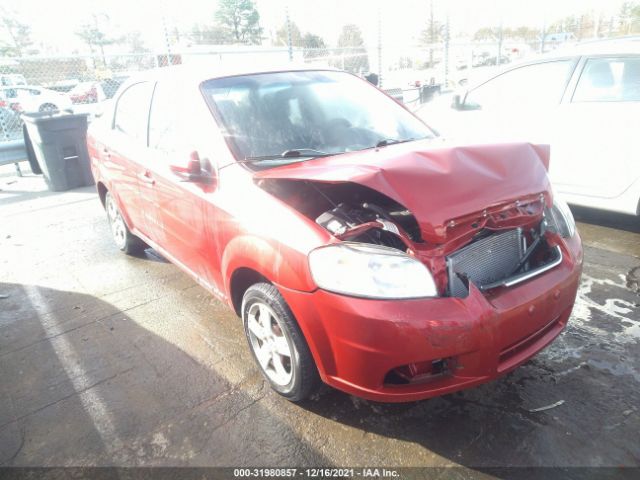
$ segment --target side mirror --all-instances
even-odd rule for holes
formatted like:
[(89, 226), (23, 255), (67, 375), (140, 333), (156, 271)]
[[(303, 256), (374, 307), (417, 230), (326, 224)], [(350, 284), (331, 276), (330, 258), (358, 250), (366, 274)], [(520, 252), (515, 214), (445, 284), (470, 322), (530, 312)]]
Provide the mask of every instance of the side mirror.
[(461, 96), (460, 94), (455, 94), (452, 98), (451, 108), (455, 109), (456, 110), (462, 110), (462, 105), (463, 105), (462, 101)]
[(204, 169), (201, 161), (198, 152), (194, 151), (189, 154), (187, 163), (172, 163), (169, 167), (172, 172), (183, 181), (188, 182), (199, 183), (207, 185), (215, 185), (215, 175), (210, 173)]
[(464, 111), (481, 110), (482, 108), (481, 106), (476, 104), (472, 102), (466, 102), (467, 93), (463, 95), (457, 94), (453, 96), (452, 101), (451, 108), (460, 111)]

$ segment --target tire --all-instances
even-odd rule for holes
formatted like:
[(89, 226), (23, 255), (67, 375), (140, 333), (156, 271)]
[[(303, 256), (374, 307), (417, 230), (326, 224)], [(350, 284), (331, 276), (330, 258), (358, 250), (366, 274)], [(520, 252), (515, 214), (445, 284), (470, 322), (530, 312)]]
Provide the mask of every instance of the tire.
[(105, 198), (105, 207), (113, 238), (116, 245), (120, 250), (129, 255), (139, 255), (148, 247), (143, 241), (131, 233), (128, 228), (110, 192), (107, 192)]
[[(316, 366), (303, 335), (291, 311), (276, 287), (267, 283), (256, 283), (244, 293), (241, 311), (245, 333), (251, 352), (263, 375), (277, 393), (293, 402), (305, 400), (318, 390), (321, 383)], [(264, 322), (265, 314), (269, 319), (266, 332)]]
[(39, 108), (39, 112), (43, 113), (46, 112), (58, 112), (59, 110), (58, 106), (54, 104), (50, 103), (44, 103), (46, 104), (42, 104)]

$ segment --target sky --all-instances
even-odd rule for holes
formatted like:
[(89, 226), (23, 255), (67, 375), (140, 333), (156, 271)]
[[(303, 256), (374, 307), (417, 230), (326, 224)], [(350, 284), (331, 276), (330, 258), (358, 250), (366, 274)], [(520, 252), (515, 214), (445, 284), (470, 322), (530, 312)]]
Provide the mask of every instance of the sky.
[[(74, 33), (82, 23), (86, 23), (93, 12), (106, 13), (115, 32), (138, 31), (149, 48), (160, 50), (166, 44), (162, 24), (163, 17), (169, 29), (176, 28), (186, 32), (194, 23), (203, 23), (212, 18), (218, 4), (216, 0), (55, 0), (21, 0), (10, 4), (32, 28), (33, 37), (40, 40), (45, 50), (62, 54), (84, 49), (84, 45)], [(378, 39), (378, 18), (380, 18), (382, 40), (387, 45), (405, 45), (417, 43), (420, 33), (425, 28), (429, 10), (429, 0), (256, 0), (265, 33), (274, 32), (285, 23), (285, 13), (288, 8), (290, 17), (304, 33), (308, 31), (322, 36), (329, 45), (335, 44), (342, 25), (352, 22), (360, 26), (368, 45), (376, 44)], [(480, 27), (500, 25), (501, 21), (505, 27), (525, 25), (538, 28), (566, 16), (591, 10), (604, 13), (606, 18), (618, 12), (624, 0), (434, 0), (436, 17), (443, 18), (448, 9), (452, 33), (457, 34), (463, 32), (471, 35)]]

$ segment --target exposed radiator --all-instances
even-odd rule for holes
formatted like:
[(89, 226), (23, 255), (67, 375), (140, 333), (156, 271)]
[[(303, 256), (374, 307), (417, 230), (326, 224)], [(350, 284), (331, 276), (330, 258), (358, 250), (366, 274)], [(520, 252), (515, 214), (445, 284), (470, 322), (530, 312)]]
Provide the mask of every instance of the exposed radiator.
[(447, 257), (450, 296), (463, 297), (467, 295), (468, 290), (461, 276), (466, 278), (480, 288), (506, 278), (513, 273), (524, 253), (525, 247), (521, 228), (491, 235), (476, 241), (466, 246)]

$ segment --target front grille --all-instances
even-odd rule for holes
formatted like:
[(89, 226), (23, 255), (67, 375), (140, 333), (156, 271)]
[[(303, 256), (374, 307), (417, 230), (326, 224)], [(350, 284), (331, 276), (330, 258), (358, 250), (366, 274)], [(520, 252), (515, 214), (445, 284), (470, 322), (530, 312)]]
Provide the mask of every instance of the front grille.
[(449, 279), (449, 291), (451, 296), (458, 297), (463, 297), (467, 295), (468, 289), (465, 279), (482, 289), (483, 285), (489, 285), (504, 279), (513, 274), (524, 252), (524, 242), (521, 228), (495, 234), (475, 241), (447, 257), (447, 263)]

